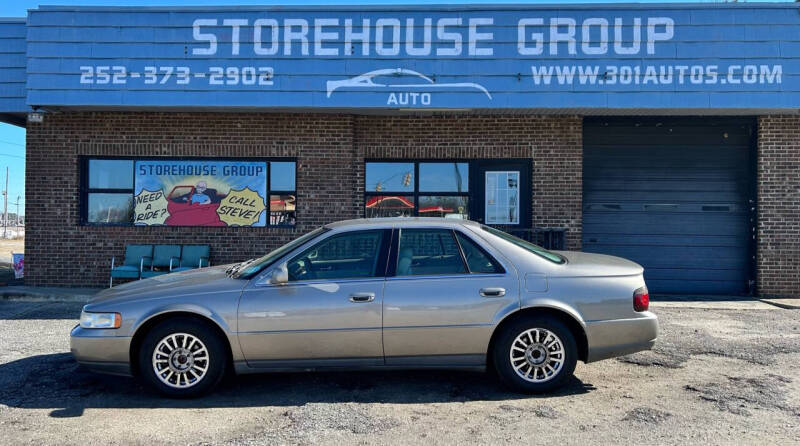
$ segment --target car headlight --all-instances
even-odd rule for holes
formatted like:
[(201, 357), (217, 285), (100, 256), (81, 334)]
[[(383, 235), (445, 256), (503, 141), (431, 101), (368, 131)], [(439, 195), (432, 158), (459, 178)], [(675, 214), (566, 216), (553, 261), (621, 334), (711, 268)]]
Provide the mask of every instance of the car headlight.
[(95, 329), (113, 329), (121, 327), (121, 315), (118, 313), (97, 313), (82, 311), (80, 318), (80, 325), (82, 328)]

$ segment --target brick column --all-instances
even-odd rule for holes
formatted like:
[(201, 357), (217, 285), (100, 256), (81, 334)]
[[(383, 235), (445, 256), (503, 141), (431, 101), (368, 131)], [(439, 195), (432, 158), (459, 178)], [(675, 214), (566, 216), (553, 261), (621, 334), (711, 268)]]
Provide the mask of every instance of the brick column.
[(760, 295), (768, 297), (800, 297), (800, 116), (789, 115), (759, 116), (758, 151), (758, 229), (757, 281)]
[(580, 250), (582, 246), (582, 204), (583, 182), (582, 178), (583, 158), (583, 121), (581, 116), (547, 116), (536, 120), (537, 130), (532, 141), (533, 175), (533, 218), (534, 226), (543, 227), (567, 227), (567, 250)]

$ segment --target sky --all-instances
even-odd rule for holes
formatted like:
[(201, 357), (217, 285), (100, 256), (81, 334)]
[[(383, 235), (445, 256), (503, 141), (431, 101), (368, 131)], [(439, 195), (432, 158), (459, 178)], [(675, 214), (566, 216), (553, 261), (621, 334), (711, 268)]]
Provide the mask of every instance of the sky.
[[(6, 175), (6, 167), (8, 167), (9, 177), (8, 211), (11, 213), (16, 213), (16, 203), (19, 196), (20, 205), (19, 207), (21, 215), (24, 215), (24, 184), (25, 162), (24, 156), (25, 150), (25, 129), (11, 125), (0, 123), (0, 189), (5, 189)], [(3, 209), (2, 197), (0, 197), (0, 214)]]
[[(107, 6), (170, 6), (179, 5), (188, 6), (221, 5), (317, 5), (388, 4), (433, 4), (437, 3), (456, 4), (511, 4), (515, 3), (534, 4), (583, 3), (681, 3), (690, 2), (691, 0), (670, 1), (666, 0), (647, 0), (615, 2), (607, 0), (463, 0), (459, 1), (453, 0), (276, 0), (153, 0), (75, 0), (71, 1), (65, 0), (3, 0), (3, 4), (0, 8), (0, 17), (20, 17), (25, 16), (27, 9), (35, 8), (39, 5), (84, 5)], [(713, 3), (720, 3), (725, 2), (720, 0), (694, 0), (694, 2)], [(781, 2), (781, 0), (746, 0), (746, 2), (755, 2), (764, 1)]]
[[(101, 0), (78, 0), (74, 1), (54, 0), (35, 1), (31, 0), (2, 0), (0, 7), (0, 17), (25, 17), (27, 9), (34, 9), (40, 5), (83, 5), (106, 6), (171, 6), (234, 5), (267, 5), (271, 4), (288, 5), (380, 4), (411, 4), (452, 3), (456, 4), (473, 3), (491, 4), (528, 3), (532, 4), (573, 3), (610, 3), (609, 1), (595, 0), (479, 0), (446, 1), (404, 0), (295, 0), (270, 1), (266, 0), (120, 0), (113, 1)], [(9, 167), (9, 212), (15, 212), (16, 208), (14, 204), (20, 196), (20, 210), (24, 215), (25, 130), (12, 125), (0, 123), (0, 189), (4, 188), (5, 180), (5, 167)], [(628, 1), (625, 3), (675, 3), (662, 0), (641, 0), (637, 2)], [(721, 2), (718, 0), (700, 0), (704, 2)]]

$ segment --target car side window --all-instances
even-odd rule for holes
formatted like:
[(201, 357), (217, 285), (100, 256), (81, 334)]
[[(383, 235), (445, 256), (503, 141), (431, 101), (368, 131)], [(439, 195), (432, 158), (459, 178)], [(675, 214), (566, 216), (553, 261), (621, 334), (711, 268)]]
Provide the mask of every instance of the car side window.
[(452, 231), (444, 229), (401, 229), (400, 234), (396, 274), (398, 276), (460, 274), (466, 274), (467, 272)]
[(384, 234), (384, 230), (369, 230), (365, 231), (354, 231), (332, 236), (311, 247), (292, 259), (287, 264), (290, 282), (312, 280), (328, 280), (375, 277), (379, 262), (379, 254)]
[(470, 273), (503, 273), (504, 271), (500, 264), (476, 243), (462, 233), (455, 231), (457, 239), (460, 245), (469, 269)]

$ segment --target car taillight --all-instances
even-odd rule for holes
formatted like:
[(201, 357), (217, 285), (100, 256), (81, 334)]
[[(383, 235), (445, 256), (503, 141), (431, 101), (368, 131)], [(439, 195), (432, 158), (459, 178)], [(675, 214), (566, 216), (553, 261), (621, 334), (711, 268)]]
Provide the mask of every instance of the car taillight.
[(647, 311), (649, 307), (649, 293), (646, 285), (634, 291), (633, 298), (633, 307), (636, 312), (640, 312)]

